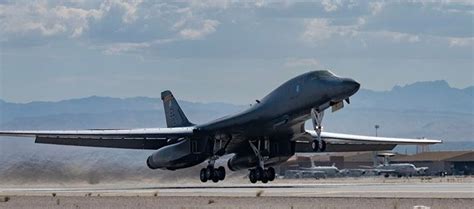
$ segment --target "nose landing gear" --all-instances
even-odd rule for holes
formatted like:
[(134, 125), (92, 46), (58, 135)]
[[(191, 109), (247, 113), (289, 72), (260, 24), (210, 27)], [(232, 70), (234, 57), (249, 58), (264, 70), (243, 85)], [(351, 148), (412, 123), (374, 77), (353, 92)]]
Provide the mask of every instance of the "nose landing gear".
[(312, 108), (311, 111), (311, 116), (313, 127), (317, 135), (317, 139), (313, 140), (311, 144), (312, 148), (314, 152), (321, 151), (319, 152), (324, 152), (326, 148), (326, 144), (325, 141), (323, 141), (321, 137), (321, 133), (323, 128), (322, 126), (322, 122), (324, 115), (324, 111), (320, 111), (314, 108)]

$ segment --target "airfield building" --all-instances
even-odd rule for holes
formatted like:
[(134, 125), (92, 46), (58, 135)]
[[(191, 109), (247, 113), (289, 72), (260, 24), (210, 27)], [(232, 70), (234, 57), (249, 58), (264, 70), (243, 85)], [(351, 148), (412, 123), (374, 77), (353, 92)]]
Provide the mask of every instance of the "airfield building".
[[(408, 155), (398, 154), (390, 159), (390, 163), (411, 163), (418, 167), (429, 167), (427, 174), (432, 175), (438, 175), (443, 173), (451, 175), (474, 175), (474, 151), (436, 151), (434, 152), (424, 152), (412, 155)], [(329, 166), (334, 165), (340, 169), (359, 169), (374, 166), (374, 153), (370, 152), (356, 152), (354, 153), (323, 153), (314, 155), (306, 154), (302, 154), (292, 157), (285, 163), (280, 166), (280, 173), (282, 174), (287, 170), (292, 170), (304, 167), (311, 167), (311, 161), (314, 161), (314, 165), (319, 166)], [(383, 163), (382, 159), (378, 158), (377, 163)]]

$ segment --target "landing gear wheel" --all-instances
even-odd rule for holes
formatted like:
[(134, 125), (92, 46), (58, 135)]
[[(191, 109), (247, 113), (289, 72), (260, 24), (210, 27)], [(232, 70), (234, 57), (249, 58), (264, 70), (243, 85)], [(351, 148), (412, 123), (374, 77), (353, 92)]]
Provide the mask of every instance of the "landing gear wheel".
[(261, 178), (262, 183), (268, 183), (268, 170), (264, 170), (263, 172), (262, 179)]
[(311, 144), (311, 145), (313, 152), (318, 152), (320, 145), (319, 146), (319, 141), (317, 140), (313, 140)]
[(202, 168), (200, 172), (200, 178), (201, 182), (205, 183), (206, 181), (207, 183), (208, 178), (207, 180), (206, 172), (206, 168)]
[(325, 143), (323, 148), (321, 134), (323, 127), (322, 128), (322, 123), (324, 115), (324, 110), (320, 111), (320, 110), (316, 108), (312, 108), (311, 111), (311, 116), (313, 128), (315, 131), (317, 136), (316, 139), (313, 140), (312, 144), (312, 148), (314, 152), (320, 151), (324, 151), (325, 147)]
[(324, 140), (321, 140), (320, 144), (319, 142), (319, 150), (320, 152), (324, 152), (326, 149), (326, 142)]
[(214, 181), (212, 182), (216, 183), (221, 180), (224, 180), (226, 174), (225, 169), (223, 166), (220, 166), (220, 167), (216, 169), (212, 166), (207, 166), (206, 168), (202, 168), (200, 172), (200, 178), (201, 182), (206, 182), (209, 180)]
[(219, 181), (219, 171), (215, 169), (213, 169), (214, 171), (213, 173), (212, 180), (215, 184), (216, 183)]
[(256, 174), (257, 180), (262, 180), (264, 175), (264, 171), (263, 168), (259, 167), (257, 167), (256, 170)]
[(221, 167), (218, 167), (217, 171), (219, 179), (218, 177), (219, 180), (224, 180), (226, 175), (225, 168), (223, 166), (219, 166)]
[(213, 179), (214, 173), (214, 168), (210, 166), (209, 165), (206, 169), (206, 178), (209, 180)]
[(256, 183), (258, 179), (257, 180), (257, 176), (256, 172), (257, 173), (255, 169), (251, 169), (249, 174), (249, 178), (250, 182), (254, 184)]
[(275, 178), (275, 174), (276, 176), (275, 171), (276, 170), (272, 167), (269, 167), (267, 171), (268, 175), (267, 176), (269, 181), (273, 181)]

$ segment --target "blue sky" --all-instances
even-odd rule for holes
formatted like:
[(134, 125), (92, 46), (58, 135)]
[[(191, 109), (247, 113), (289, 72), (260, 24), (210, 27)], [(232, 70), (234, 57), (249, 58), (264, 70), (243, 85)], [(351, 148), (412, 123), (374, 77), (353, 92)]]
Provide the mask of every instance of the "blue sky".
[(10, 1), (0, 0), (0, 41), (1, 45), (0, 76), (0, 98), (8, 101), (23, 102), (38, 100), (57, 100), (95, 95), (121, 97), (145, 96), (158, 97), (161, 91), (169, 89), (180, 99), (203, 102), (216, 101), (245, 104), (262, 97), (278, 85), (291, 77), (310, 70), (329, 69), (339, 75), (354, 78), (362, 83), (363, 88), (378, 90), (388, 90), (394, 86), (429, 80), (447, 80), (452, 87), (463, 88), (474, 84), (474, 3), (470, 1), (360, 1), (326, 0), (313, 2), (291, 1), (181, 1), (177, 2), (108, 0), (103, 2), (79, 0), (35, 1)]

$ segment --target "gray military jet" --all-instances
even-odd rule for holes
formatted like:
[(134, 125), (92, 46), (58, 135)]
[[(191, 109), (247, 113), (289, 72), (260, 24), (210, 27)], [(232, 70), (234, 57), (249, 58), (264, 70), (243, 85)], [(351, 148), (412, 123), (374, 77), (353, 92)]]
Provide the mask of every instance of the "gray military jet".
[[(297, 152), (352, 151), (388, 150), (392, 149), (398, 144), (432, 144), (442, 142), (438, 140), (418, 139), (386, 138), (322, 132), (322, 122), (325, 110), (331, 107), (333, 112), (344, 107), (344, 101), (350, 103), (349, 97), (353, 95), (359, 90), (360, 84), (349, 78), (341, 78), (328, 71), (313, 71), (298, 76), (284, 83), (248, 109), (240, 113), (222, 118), (200, 125), (193, 124), (187, 118), (170, 91), (165, 91), (161, 94), (168, 128), (133, 129), (121, 130), (95, 130), (19, 131), (0, 131), (0, 135), (26, 137), (35, 137), (35, 143), (84, 146), (156, 150), (148, 158), (146, 162), (149, 168), (174, 170), (194, 166), (206, 161), (208, 166), (200, 171), (200, 179), (203, 183), (209, 180), (217, 182), (225, 178), (226, 172), (224, 167), (215, 168), (215, 163), (218, 158), (228, 154), (234, 154), (227, 162), (229, 170), (249, 169), (249, 180), (253, 183), (259, 181), (266, 183), (275, 179), (275, 171), (272, 166), (277, 165), (285, 161)], [(312, 120), (314, 130), (305, 130), (304, 124), (308, 119)]]

